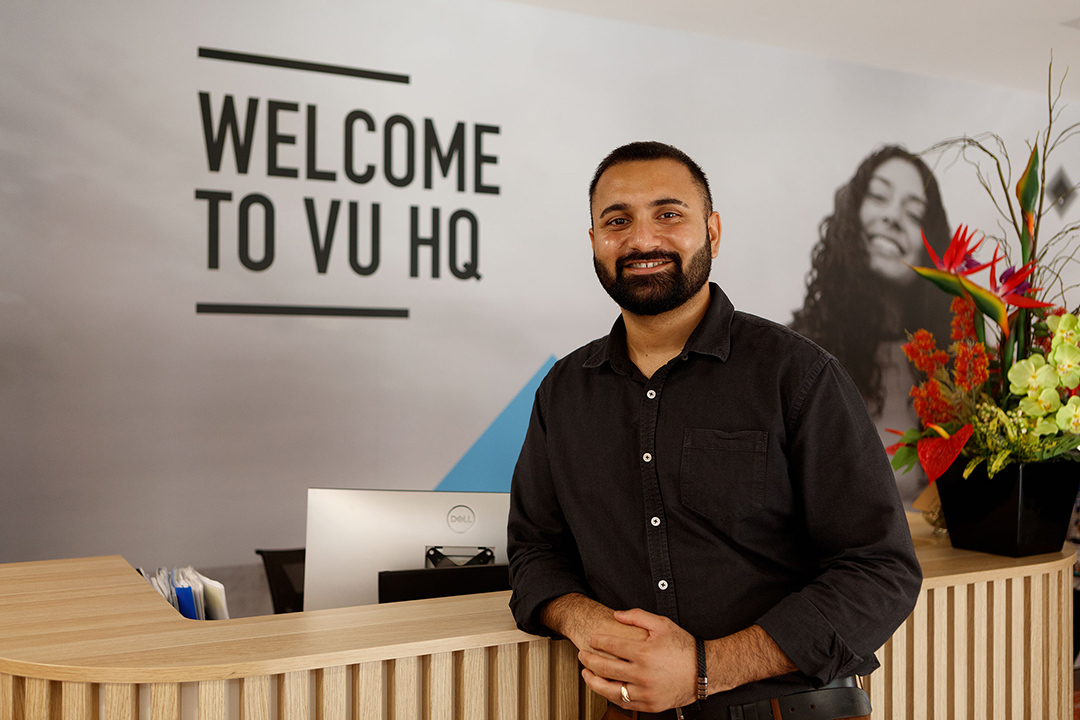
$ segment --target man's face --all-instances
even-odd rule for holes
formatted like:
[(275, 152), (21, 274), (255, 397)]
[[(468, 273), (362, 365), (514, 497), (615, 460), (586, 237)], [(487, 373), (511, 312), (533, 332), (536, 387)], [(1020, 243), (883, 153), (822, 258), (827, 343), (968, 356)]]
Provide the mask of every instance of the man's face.
[(720, 234), (719, 214), (707, 212), (702, 190), (685, 166), (674, 160), (663, 159), (625, 163), (611, 167), (599, 178), (592, 201), (592, 227), (589, 232), (592, 243), (596, 273), (605, 290), (624, 309), (636, 315), (657, 315), (677, 308), (699, 292), (708, 280), (712, 259), (717, 256)]

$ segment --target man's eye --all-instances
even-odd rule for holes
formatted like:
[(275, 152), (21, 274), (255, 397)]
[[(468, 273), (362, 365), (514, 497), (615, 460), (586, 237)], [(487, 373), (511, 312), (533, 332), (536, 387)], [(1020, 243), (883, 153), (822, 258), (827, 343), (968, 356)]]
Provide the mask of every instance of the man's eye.
[(612, 218), (608, 223), (608, 225), (620, 226), (626, 224), (628, 221), (624, 218)]

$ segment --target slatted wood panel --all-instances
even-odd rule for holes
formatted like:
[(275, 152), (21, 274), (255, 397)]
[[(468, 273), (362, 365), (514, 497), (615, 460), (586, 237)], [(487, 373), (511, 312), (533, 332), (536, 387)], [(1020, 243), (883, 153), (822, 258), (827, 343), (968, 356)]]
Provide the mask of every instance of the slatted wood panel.
[(352, 716), (358, 720), (382, 720), (385, 701), (385, 678), (384, 663), (376, 662), (371, 662), (353, 666), (350, 673), (353, 683), (353, 699)]
[[(313, 720), (419, 720), (596, 720), (605, 704), (582, 686), (575, 648), (568, 642), (533, 637), (515, 630), (503, 594), (210, 623), (184, 621), (118, 557), (0, 566), (0, 720)], [(925, 580), (914, 612), (878, 653), (882, 668), (866, 680), (876, 718), (998, 720), (1042, 717), (1063, 720), (1072, 716), (1072, 555), (1067, 552), (1030, 559), (1012, 559), (954, 550), (946, 542), (916, 537)], [(102, 603), (89, 609), (79, 591), (88, 586), (102, 587)], [(446, 626), (457, 622), (461, 635), (446, 635)]]
[(550, 670), (550, 643), (546, 640), (535, 640), (526, 644), (522, 648), (523, 657), (520, 694), (523, 704), (521, 710), (521, 720), (546, 720), (551, 717)]
[[(150, 720), (181, 720), (180, 685), (176, 683), (156, 683), (151, 686), (150, 693)], [(256, 720), (253, 716), (245, 720)], [(267, 720), (263, 717), (257, 720)]]
[(424, 685), (424, 694), (427, 699), (428, 716), (427, 720), (453, 720), (455, 704), (454, 689), (454, 662), (453, 653), (446, 652), (432, 655), (427, 657), (425, 662)]
[(255, 676), (241, 679), (239, 687), (240, 691), (239, 720), (270, 720), (270, 676)]
[(489, 650), (491, 669), (488, 673), (491, 705), (491, 717), (495, 719), (502, 718), (517, 718), (519, 713), (520, 665), (520, 655), (517, 647), (509, 646), (498, 646)]
[(883, 669), (863, 680), (874, 707), (872, 717), (876, 720), (1020, 720), (1048, 718), (1068, 720), (1072, 719), (1072, 588), (1071, 567), (1056, 572), (998, 579), (948, 587), (924, 587), (914, 612), (878, 653)]
[(459, 671), (456, 677), (456, 683), (457, 695), (460, 700), (460, 717), (481, 720), (487, 717), (487, 699), (486, 695), (487, 687), (486, 679), (487, 662), (486, 651), (482, 648), (472, 648), (460, 653)]
[[(529, 642), (284, 674), (243, 678), (233, 682), (218, 680), (198, 682), (188, 694), (178, 682), (143, 685), (62, 683), (0, 675), (0, 720), (228, 720), (231, 693), (242, 720), (309, 720), (313, 707), (316, 720), (545, 720), (554, 717), (597, 718), (604, 702), (580, 686), (576, 652), (568, 642), (537, 639)], [(561, 678), (569, 687), (556, 688), (554, 678)], [(182, 705), (183, 697), (191, 697), (193, 708)], [(563, 715), (548, 712), (557, 704)], [(140, 690), (145, 701), (140, 712)]]
[[(0, 720), (140, 720), (139, 692), (148, 693), (148, 720), (228, 720), (231, 693), (235, 693), (240, 720), (309, 720), (313, 707), (316, 720), (536, 720), (553, 717), (596, 720), (605, 704), (580, 684), (575, 649), (566, 641), (535, 641), (268, 676), (198, 682), (195, 708), (182, 707), (180, 683), (137, 685), (64, 682), (0, 675)], [(863, 681), (874, 706), (873, 718), (883, 720), (1072, 718), (1071, 572), (1063, 571), (1052, 574), (997, 580), (952, 587), (924, 588), (914, 612), (878, 653), (883, 668)]]
[(315, 720), (346, 720), (347, 714), (347, 675), (345, 666), (317, 669), (314, 674), (315, 690)]
[(99, 692), (98, 686), (90, 683), (68, 682), (62, 684), (61, 694), (62, 700), (62, 708), (61, 717), (65, 720), (97, 720), (99, 712), (98, 696)]
[(278, 720), (309, 720), (309, 712), (311, 696), (311, 686), (310, 677), (313, 673), (300, 671), (283, 674), (277, 678), (277, 702)]
[(26, 717), (30, 720), (46, 720), (50, 719), (51, 690), (49, 681), (36, 678), (27, 678), (25, 685), (25, 698), (24, 702)]
[[(228, 711), (227, 698), (227, 682), (223, 680), (202, 681), (198, 685), (198, 715), (197, 720), (226, 720)], [(133, 716), (130, 720), (135, 720)]]

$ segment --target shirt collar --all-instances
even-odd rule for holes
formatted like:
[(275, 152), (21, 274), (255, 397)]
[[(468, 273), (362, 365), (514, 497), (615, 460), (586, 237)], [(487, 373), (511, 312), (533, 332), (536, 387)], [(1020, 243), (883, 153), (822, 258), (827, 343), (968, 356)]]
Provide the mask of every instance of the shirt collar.
[[(691, 352), (715, 356), (723, 362), (729, 357), (731, 343), (730, 328), (735, 309), (733, 305), (721, 288), (714, 283), (709, 283), (710, 293), (710, 303), (704, 316), (689, 338), (684, 348), (683, 355)], [(626, 346), (626, 331), (624, 321), (620, 313), (607, 337), (596, 343), (595, 349), (582, 366), (586, 368), (596, 368), (607, 362), (611, 363), (614, 369), (625, 373), (630, 363)]]

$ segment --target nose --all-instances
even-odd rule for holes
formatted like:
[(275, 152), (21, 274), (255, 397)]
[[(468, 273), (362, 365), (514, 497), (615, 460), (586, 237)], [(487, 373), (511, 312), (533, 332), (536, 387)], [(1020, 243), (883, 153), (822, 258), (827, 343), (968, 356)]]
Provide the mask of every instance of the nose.
[(659, 236), (649, 224), (645, 222), (636, 222), (629, 236), (627, 244), (629, 249), (645, 252), (657, 249), (661, 244), (661, 240)]
[(897, 200), (891, 200), (883, 205), (881, 216), (882, 220), (891, 226), (899, 228), (901, 224), (900, 222), (902, 211), (901, 203)]

